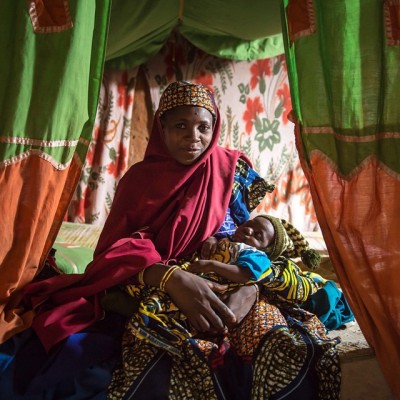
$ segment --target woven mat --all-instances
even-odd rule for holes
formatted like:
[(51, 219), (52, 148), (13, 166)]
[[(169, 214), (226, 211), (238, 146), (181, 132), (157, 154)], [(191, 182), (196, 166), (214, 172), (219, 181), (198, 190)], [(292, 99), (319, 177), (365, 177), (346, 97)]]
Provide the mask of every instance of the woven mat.
[(369, 358), (374, 357), (374, 352), (367, 342), (357, 322), (353, 321), (346, 324), (345, 329), (334, 330), (329, 332), (328, 336), (332, 338), (339, 337), (341, 338), (341, 342), (338, 346), (339, 355), (342, 362), (347, 362), (358, 359), (363, 358)]
[(95, 249), (100, 234), (102, 230), (103, 226), (67, 222), (63, 222), (60, 229), (56, 239), (56, 243), (61, 243), (94, 249)]

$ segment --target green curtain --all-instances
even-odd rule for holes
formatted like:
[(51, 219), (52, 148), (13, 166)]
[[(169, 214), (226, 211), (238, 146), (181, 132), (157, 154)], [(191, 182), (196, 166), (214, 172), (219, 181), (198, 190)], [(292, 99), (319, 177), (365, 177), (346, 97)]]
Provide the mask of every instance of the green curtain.
[(135, 1), (113, 0), (106, 57), (110, 68), (128, 69), (143, 63), (159, 51), (175, 29), (194, 45), (207, 53), (220, 57), (238, 60), (249, 60), (268, 58), (284, 52), (281, 30), (279, 3), (275, 0), (253, 0), (250, 5), (246, 0), (204, 0), (200, 1), (190, 0), (139, 0)]
[(366, 339), (374, 350), (383, 372), (396, 398), (400, 398), (400, 296), (399, 288), (400, 272), (398, 239), (400, 234), (400, 116), (398, 103), (400, 90), (400, 2), (387, 0), (329, 0), (282, 0), (282, 11), (286, 54), (296, 130), (297, 144), (303, 167), (310, 184), (311, 192), (318, 219), (337, 275)]
[(83, 139), (90, 141), (96, 111), (105, 53), (105, 43), (109, 14), (110, 0), (102, 2), (91, 0), (82, 2), (69, 1), (69, 13), (72, 17), (72, 27), (63, 31), (54, 31), (35, 33), (28, 12), (28, 1), (18, 6), (12, 1), (1, 1), (0, 6), (1, 23), (0, 28), (0, 53), (1, 57), (0, 70), (0, 108), (2, 117), (0, 124), (0, 162), (14, 159), (29, 151), (36, 150), (42, 151), (58, 170), (65, 168), (76, 150), (83, 163), (88, 145)]

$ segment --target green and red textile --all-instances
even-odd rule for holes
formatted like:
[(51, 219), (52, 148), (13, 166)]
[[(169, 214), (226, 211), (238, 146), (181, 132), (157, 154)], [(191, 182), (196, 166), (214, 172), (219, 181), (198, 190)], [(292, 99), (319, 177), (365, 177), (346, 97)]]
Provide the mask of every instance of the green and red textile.
[(383, 372), (394, 394), (400, 397), (400, 326), (399, 322), (400, 310), (399, 284), (400, 276), (398, 238), (400, 234), (400, 116), (398, 102), (400, 90), (399, 70), (400, 60), (400, 2), (391, 0), (338, 1), (304, 0), (283, 0), (283, 11), (285, 42), (290, 86), (296, 124), (297, 146), (303, 162), (303, 168), (308, 178), (319, 223), (338, 277), (366, 339), (374, 350)]
[(37, 273), (49, 251), (62, 221), (79, 177), (92, 134), (105, 55), (105, 46), (111, 1), (95, 0), (44, 1), (34, 0), (22, 2), (7, 0), (0, 3), (0, 51), (2, 62), (0, 66), (0, 179), (1, 204), (0, 241), (0, 342), (5, 340), (14, 333), (24, 329), (30, 324), (31, 314), (24, 314), (20, 304), (21, 290)]

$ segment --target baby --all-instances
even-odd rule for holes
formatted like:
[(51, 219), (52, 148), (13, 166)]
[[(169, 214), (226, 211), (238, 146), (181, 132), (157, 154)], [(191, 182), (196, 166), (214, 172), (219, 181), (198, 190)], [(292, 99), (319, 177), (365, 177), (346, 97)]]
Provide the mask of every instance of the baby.
[(231, 236), (221, 239), (211, 237), (205, 241), (200, 251), (200, 260), (193, 262), (186, 270), (196, 273), (201, 273), (212, 279), (216, 279), (222, 283), (231, 282), (239, 284), (252, 283), (260, 281), (264, 282), (275, 279), (275, 275), (270, 263), (281, 256), (288, 257), (301, 257), (305, 265), (313, 270), (318, 267), (320, 259), (318, 254), (310, 248), (308, 243), (298, 230), (285, 220), (267, 215), (259, 215), (239, 226)]

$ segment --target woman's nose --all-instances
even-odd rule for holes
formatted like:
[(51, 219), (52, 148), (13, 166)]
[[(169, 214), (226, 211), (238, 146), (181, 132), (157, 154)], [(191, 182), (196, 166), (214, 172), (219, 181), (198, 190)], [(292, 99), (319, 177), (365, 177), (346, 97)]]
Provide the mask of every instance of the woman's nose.
[(189, 128), (186, 133), (187, 138), (188, 138), (195, 141), (199, 140), (200, 134), (199, 136), (199, 132), (197, 128), (193, 127), (194, 128)]

